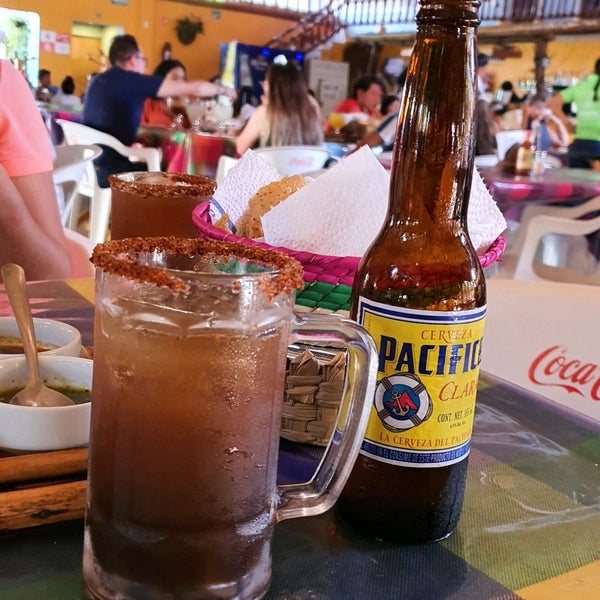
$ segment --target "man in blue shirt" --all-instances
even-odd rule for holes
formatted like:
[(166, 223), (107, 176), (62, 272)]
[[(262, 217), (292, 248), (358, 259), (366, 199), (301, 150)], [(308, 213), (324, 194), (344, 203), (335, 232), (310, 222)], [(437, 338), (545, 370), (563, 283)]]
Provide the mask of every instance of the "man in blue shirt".
[(52, 85), (51, 78), (51, 72), (46, 69), (40, 69), (38, 72), (38, 86), (35, 91), (35, 99), (42, 102), (51, 102), (53, 96), (60, 91), (59, 87)]
[[(112, 135), (128, 146), (134, 143), (141, 119), (145, 99), (156, 97), (200, 96), (206, 97), (224, 94), (234, 97), (236, 91), (208, 81), (183, 81), (167, 80), (157, 76), (144, 74), (147, 60), (133, 36), (125, 34), (116, 36), (112, 41), (109, 51), (110, 68), (94, 77), (86, 91), (82, 119), (83, 124)], [(146, 163), (135, 163), (111, 148), (101, 145), (103, 152), (95, 161), (99, 185), (108, 188), (108, 175), (125, 171), (146, 170)]]

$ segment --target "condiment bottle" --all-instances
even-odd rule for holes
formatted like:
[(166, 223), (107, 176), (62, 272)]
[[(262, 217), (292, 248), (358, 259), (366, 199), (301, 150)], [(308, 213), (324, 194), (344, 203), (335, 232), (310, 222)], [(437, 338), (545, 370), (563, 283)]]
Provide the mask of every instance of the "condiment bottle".
[(354, 283), (351, 316), (364, 325), (374, 338), (379, 352), (378, 382), (366, 435), (355, 467), (337, 505), (343, 518), (359, 531), (380, 538), (412, 543), (444, 539), (455, 529), (462, 510), (486, 308), (486, 290), (482, 268), (466, 231), (467, 209), (473, 167), (476, 96), (475, 32), (479, 23), (476, 0), (420, 0), (416, 42), (409, 64), (393, 157), (388, 212), (385, 224), (361, 261)]
[(525, 138), (519, 147), (517, 151), (515, 166), (515, 175), (526, 176), (532, 173), (534, 158), (536, 150), (535, 139), (535, 132), (530, 130), (526, 131)]

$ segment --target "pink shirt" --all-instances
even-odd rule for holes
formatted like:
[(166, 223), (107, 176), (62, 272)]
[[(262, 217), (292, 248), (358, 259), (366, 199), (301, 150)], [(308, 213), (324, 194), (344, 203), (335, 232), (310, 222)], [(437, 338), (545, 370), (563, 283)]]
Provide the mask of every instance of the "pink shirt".
[(10, 177), (53, 171), (53, 164), (51, 144), (49, 135), (32, 94), (23, 75), (16, 70), (9, 61), (0, 60), (0, 138), (0, 163)]

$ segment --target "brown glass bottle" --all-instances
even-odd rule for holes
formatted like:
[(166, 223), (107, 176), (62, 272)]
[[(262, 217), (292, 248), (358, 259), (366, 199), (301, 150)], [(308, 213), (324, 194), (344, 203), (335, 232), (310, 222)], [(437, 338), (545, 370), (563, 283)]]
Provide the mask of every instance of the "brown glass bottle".
[(533, 131), (526, 131), (525, 138), (518, 148), (516, 157), (515, 168), (515, 175), (526, 176), (532, 173), (534, 157), (536, 149), (534, 133)]
[(485, 280), (479, 261), (466, 231), (466, 215), (472, 175), (475, 133), (476, 79), (475, 42), (479, 2), (468, 0), (420, 0), (416, 42), (408, 68), (398, 132), (393, 155), (388, 215), (384, 226), (362, 260), (354, 284), (351, 315), (372, 333), (380, 355), (378, 382), (367, 433), (360, 454), (338, 504), (341, 516), (362, 534), (409, 543), (432, 541), (445, 538), (455, 529), (462, 511), (486, 302)]

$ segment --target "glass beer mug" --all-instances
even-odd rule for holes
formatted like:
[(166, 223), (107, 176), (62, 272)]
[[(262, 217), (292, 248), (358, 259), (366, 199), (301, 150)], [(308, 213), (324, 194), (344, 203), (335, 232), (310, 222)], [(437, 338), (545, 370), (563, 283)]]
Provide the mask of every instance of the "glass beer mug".
[[(374, 388), (376, 358), (373, 340), (359, 325), (334, 315), (294, 316), (294, 289), (302, 285), (302, 265), (285, 255), (263, 249), (195, 239), (137, 238), (106, 242), (96, 247), (92, 259), (97, 269), (92, 406), (83, 568), (86, 591), (94, 599), (193, 599), (213, 597), (245, 600), (263, 597), (268, 588), (271, 574), (271, 542), (275, 523), (283, 519), (320, 514), (334, 505), (359, 450)], [(279, 437), (287, 353), (290, 342), (343, 344), (348, 351), (347, 380), (333, 436), (315, 475), (307, 484), (276, 486)]]

